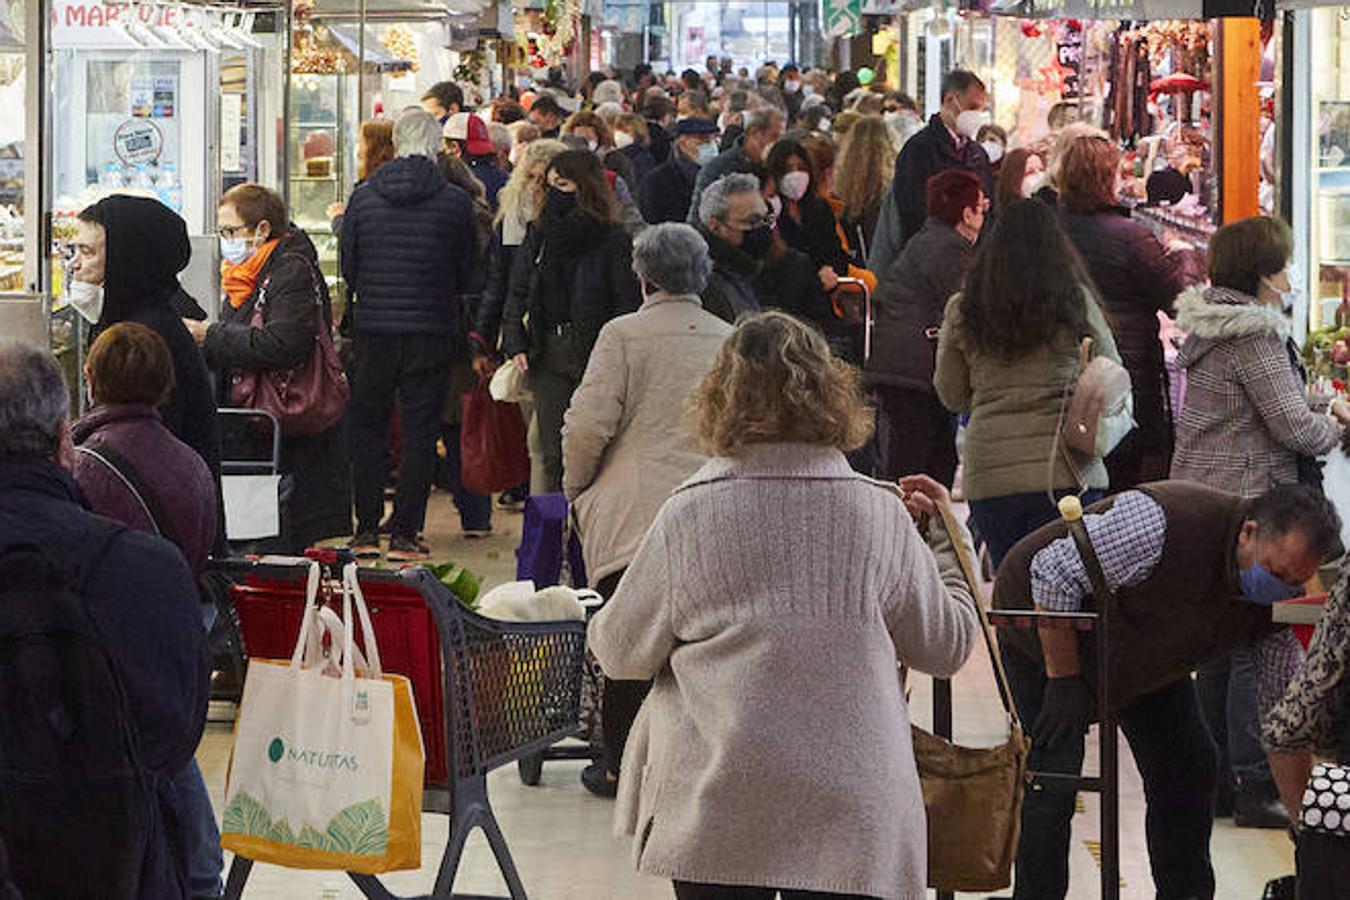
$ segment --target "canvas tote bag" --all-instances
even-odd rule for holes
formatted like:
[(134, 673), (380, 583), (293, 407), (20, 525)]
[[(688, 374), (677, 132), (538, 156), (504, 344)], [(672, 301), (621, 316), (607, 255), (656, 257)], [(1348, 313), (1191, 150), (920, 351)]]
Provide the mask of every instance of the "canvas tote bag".
[[(1006, 888), (1011, 882), (1011, 872), (1020, 833), (1020, 812), (1025, 789), (1025, 775), (1030, 744), (1019, 719), (988, 619), (974, 564), (963, 543), (953, 537), (952, 541), (975, 604), (1000, 695), (1010, 723), (1009, 739), (1001, 746), (985, 749), (963, 747), (912, 725), (912, 742), (927, 815), (928, 845), (928, 886), (941, 891), (985, 892)], [(961, 533), (949, 505), (939, 506), (945, 529), (953, 536)]]
[[(329, 869), (368, 874), (419, 868), (424, 753), (410, 682), (402, 676), (382, 674), (374, 632), (353, 563), (343, 572), (343, 614), (341, 627), (328, 625), (316, 605), (320, 568), (314, 563), (309, 572), (306, 609), (291, 661), (250, 660), (231, 757), (221, 831), (223, 848), (252, 860), (299, 868)], [(338, 677), (334, 677), (313, 633), (328, 628), (342, 654)], [(358, 674), (353, 604), (363, 633), (368, 670)]]

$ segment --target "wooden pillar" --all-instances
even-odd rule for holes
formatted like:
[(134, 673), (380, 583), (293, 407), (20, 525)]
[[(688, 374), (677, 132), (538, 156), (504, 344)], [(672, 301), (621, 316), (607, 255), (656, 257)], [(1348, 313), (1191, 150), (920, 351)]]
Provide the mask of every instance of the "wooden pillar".
[(1219, 122), (1215, 132), (1219, 165), (1219, 191), (1222, 224), (1259, 214), (1258, 192), (1260, 159), (1259, 100), (1258, 82), (1260, 75), (1260, 21), (1255, 18), (1222, 18), (1214, 21), (1219, 40), (1213, 75)]

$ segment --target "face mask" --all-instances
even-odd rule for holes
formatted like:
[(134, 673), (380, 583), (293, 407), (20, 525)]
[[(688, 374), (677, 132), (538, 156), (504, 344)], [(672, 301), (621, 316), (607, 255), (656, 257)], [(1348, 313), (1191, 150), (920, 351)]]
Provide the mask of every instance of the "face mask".
[(784, 82), (784, 91), (789, 94), (793, 94), (797, 93), (801, 86), (799, 81), (792, 80)]
[(1274, 285), (1269, 277), (1262, 277), (1261, 282), (1270, 292), (1279, 296), (1283, 310), (1288, 312), (1293, 309), (1299, 292), (1295, 286), (1293, 270), (1285, 270), (1286, 278), (1290, 288), (1286, 291), (1281, 291)]
[(616, 148), (621, 150), (633, 144), (634, 140), (632, 135), (623, 131), (616, 131), (614, 134), (614, 141)]
[(576, 198), (575, 193), (571, 193), (549, 186), (545, 209), (545, 214), (552, 218), (561, 218), (566, 216), (574, 210), (576, 205)]
[(1303, 595), (1303, 585), (1291, 585), (1274, 576), (1259, 563), (1254, 563), (1252, 566), (1240, 572), (1240, 583), (1243, 596), (1250, 601), (1264, 606)]
[(983, 111), (971, 110), (964, 110), (956, 117), (955, 130), (959, 135), (972, 140), (986, 123), (986, 115)]
[(100, 319), (104, 303), (104, 286), (77, 280), (70, 280), (67, 285), (68, 298), (71, 306), (90, 324), (96, 324)]
[(1022, 193), (1024, 197), (1030, 198), (1043, 187), (1045, 180), (1045, 172), (1038, 172), (1024, 176), (1022, 187)]
[(782, 177), (779, 184), (779, 193), (788, 200), (796, 201), (805, 196), (810, 184), (810, 174), (805, 172), (796, 171), (785, 173)]
[(597, 152), (598, 146), (598, 142), (594, 139), (587, 139), (586, 144), (589, 150), (593, 153)]
[(818, 129), (821, 133), (828, 134), (831, 130), (831, 121), (827, 119), (822, 119), (818, 124)]
[(804, 85), (801, 90), (804, 97), (814, 96), (816, 92), (815, 88), (810, 85)]
[(767, 203), (775, 219), (781, 216), (782, 212), (782, 200), (776, 195), (767, 199)]
[(986, 141), (981, 144), (988, 157), (991, 164), (996, 163), (1001, 159), (1004, 153), (1003, 145), (997, 141)]
[(521, 147), (518, 145), (513, 145), (508, 155), (508, 161), (513, 167), (518, 163)]
[(253, 243), (253, 239), (241, 237), (228, 238), (221, 235), (220, 242), (220, 249), (223, 260), (229, 264), (236, 265), (244, 262), (251, 256), (256, 248)]
[(772, 244), (772, 230), (767, 224), (744, 232), (741, 247), (742, 251), (754, 259), (763, 259), (767, 254)]
[(708, 165), (711, 162), (719, 155), (718, 147), (716, 143), (710, 141), (699, 144), (697, 148), (697, 156), (696, 161), (700, 167)]

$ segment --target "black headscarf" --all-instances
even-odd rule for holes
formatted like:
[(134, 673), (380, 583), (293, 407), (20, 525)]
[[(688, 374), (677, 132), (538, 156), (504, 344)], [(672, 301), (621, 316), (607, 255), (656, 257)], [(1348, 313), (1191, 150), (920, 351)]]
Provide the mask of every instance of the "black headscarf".
[(141, 309), (172, 304), (181, 290), (177, 275), (188, 265), (191, 254), (185, 220), (156, 199), (126, 195), (111, 195), (81, 212), (80, 218), (103, 226), (106, 232), (106, 256), (103, 310), (99, 325), (108, 325), (126, 320)]

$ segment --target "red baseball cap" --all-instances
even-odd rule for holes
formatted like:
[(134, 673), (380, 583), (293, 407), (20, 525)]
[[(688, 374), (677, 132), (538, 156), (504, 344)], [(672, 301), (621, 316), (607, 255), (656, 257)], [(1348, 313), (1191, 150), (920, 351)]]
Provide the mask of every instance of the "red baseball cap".
[(482, 156), (495, 154), (495, 149), (490, 139), (487, 125), (476, 113), (460, 112), (450, 116), (443, 127), (443, 135), (446, 139), (463, 141), (466, 154), (472, 156)]

